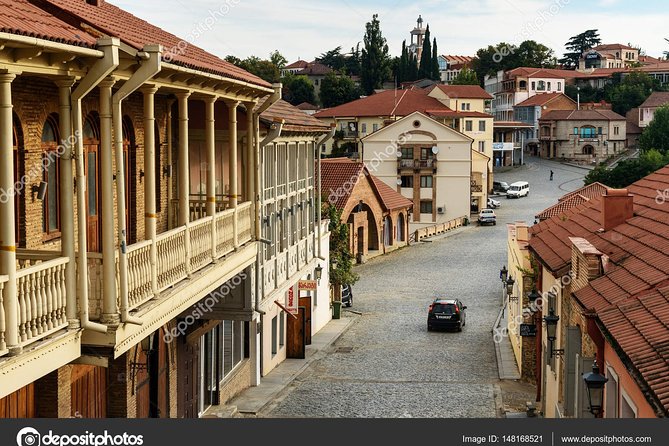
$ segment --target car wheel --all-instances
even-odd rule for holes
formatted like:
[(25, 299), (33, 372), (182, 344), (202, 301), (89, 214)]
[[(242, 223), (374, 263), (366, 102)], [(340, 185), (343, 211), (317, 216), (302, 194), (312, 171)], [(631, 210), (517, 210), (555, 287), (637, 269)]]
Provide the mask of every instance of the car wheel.
[(432, 326), (428, 325), (427, 328), (428, 331), (432, 331), (433, 330)]
[(496, 226), (496, 222), (493, 222), (493, 226)]

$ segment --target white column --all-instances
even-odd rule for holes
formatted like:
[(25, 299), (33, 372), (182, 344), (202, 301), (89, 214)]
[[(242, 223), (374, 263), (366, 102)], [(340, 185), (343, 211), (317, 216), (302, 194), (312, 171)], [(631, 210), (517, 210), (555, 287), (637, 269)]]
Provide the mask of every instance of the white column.
[[(73, 168), (72, 157), (74, 148), (72, 131), (71, 108), (70, 98), (71, 94), (71, 88), (74, 83), (74, 78), (64, 78), (55, 82), (59, 90), (59, 122), (61, 142), (64, 148), (59, 158), (60, 180), (60, 208), (61, 230), (61, 246), (62, 256), (67, 257), (71, 260), (66, 267), (66, 316), (70, 328), (76, 328), (80, 326), (77, 314), (76, 287), (76, 269), (74, 219)], [(81, 135), (74, 135), (80, 138)], [(85, 209), (80, 211), (85, 212)]]
[[(229, 189), (229, 203), (231, 208), (236, 209), (238, 202), (238, 197), (237, 156), (238, 152), (237, 111), (240, 101), (225, 101), (228, 108), (229, 126), (229, 180), (230, 184)], [(233, 222), (234, 246), (236, 250), (239, 247), (238, 234), (238, 220), (236, 210)]]
[(11, 84), (15, 78), (15, 74), (0, 74), (0, 213), (3, 217), (3, 223), (0, 227), (0, 274), (8, 276), (9, 280), (4, 286), (3, 295), (3, 303), (5, 315), (5, 342), (11, 354), (19, 354), (21, 350), (18, 333), (19, 317), (19, 311), (16, 280), (16, 251), (15, 228), (15, 201), (13, 155), (13, 126)]
[(216, 229), (216, 221), (215, 217), (216, 213), (216, 178), (215, 139), (215, 109), (216, 97), (207, 97), (204, 99), (205, 105), (205, 142), (207, 158), (207, 181), (206, 185), (207, 207), (207, 216), (212, 217), (212, 258), (216, 259), (216, 246), (217, 242)]
[(179, 177), (178, 181), (179, 189), (179, 202), (178, 225), (181, 226), (186, 225), (189, 221), (190, 214), (189, 203), (190, 188), (189, 175), (189, 158), (188, 111), (188, 99), (191, 92), (179, 92), (177, 95), (178, 100), (179, 116)]
[[(114, 237), (114, 200), (113, 193), (114, 189), (112, 139), (112, 107), (111, 103), (112, 93), (112, 87), (116, 82), (109, 77), (99, 84), (100, 96), (100, 146), (99, 150), (100, 166), (101, 212), (103, 269), (103, 300), (101, 322), (107, 324), (119, 324), (120, 316), (118, 312), (116, 280), (116, 261)], [(83, 250), (87, 247), (78, 247)]]
[(156, 195), (156, 167), (155, 163), (156, 147), (155, 122), (155, 94), (159, 89), (152, 85), (147, 85), (139, 90), (143, 93), (144, 105), (144, 171), (145, 175), (144, 179), (145, 205), (145, 239), (152, 241), (150, 253), (152, 290), (155, 297), (159, 296), (157, 277), (157, 248), (156, 244), (157, 230)]
[(254, 138), (256, 133), (255, 129), (257, 120), (254, 119), (253, 110), (255, 106), (255, 102), (245, 102), (247, 119), (246, 128), (246, 134), (247, 138), (246, 143), (247, 154), (246, 159), (247, 159), (245, 175), (246, 176), (245, 181), (246, 186), (245, 197), (245, 201), (255, 201), (255, 162), (255, 145)]

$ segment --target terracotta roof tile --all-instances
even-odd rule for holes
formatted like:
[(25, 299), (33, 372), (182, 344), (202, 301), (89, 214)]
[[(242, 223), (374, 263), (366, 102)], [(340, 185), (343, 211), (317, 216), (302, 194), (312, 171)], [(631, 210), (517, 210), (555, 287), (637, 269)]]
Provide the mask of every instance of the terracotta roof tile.
[(300, 71), (295, 74), (299, 75), (303, 75), (310, 76), (308, 75), (317, 76), (323, 76), (333, 71), (330, 67), (320, 63), (310, 63)]
[(541, 221), (562, 214), (567, 210), (589, 201), (589, 198), (579, 194), (575, 194), (567, 199), (561, 200), (556, 204), (546, 209), (540, 213), (534, 217)]
[(381, 180), (373, 175), (370, 176), (386, 210), (390, 211), (393, 210), (413, 207), (413, 202), (399, 193)]
[(423, 113), (427, 110), (443, 110), (448, 111), (452, 110), (436, 99), (429, 96), (423, 91), (418, 89), (411, 89), (407, 90), (393, 90), (385, 91), (316, 113), (315, 117), (320, 118), (349, 117), (367, 117), (372, 116), (377, 117), (400, 116), (406, 116), (414, 112), (419, 111)]
[(669, 92), (653, 92), (648, 98), (639, 108), (651, 108), (664, 106), (669, 104)]
[(77, 46), (94, 47), (96, 42), (95, 38), (89, 34), (76, 28), (65, 22), (60, 20), (25, 0), (0, 0), (0, 32), (23, 35)]
[(430, 89), (431, 90), (437, 88), (447, 95), (451, 98), (476, 99), (493, 99), (493, 96), (491, 95), (478, 85), (447, 85), (439, 84)]
[(558, 98), (563, 97), (567, 98), (571, 101), (574, 102), (572, 99), (562, 93), (545, 93), (543, 94), (537, 94), (518, 104), (513, 107), (517, 107), (542, 106)]
[[(147, 44), (161, 44), (164, 50), (163, 58), (171, 54), (173, 63), (206, 72), (231, 78), (264, 87), (272, 87), (269, 83), (254, 75), (203, 50), (184, 39), (178, 37), (105, 1), (101, 1), (97, 7), (81, 0), (33, 0), (46, 10), (55, 14), (66, 16), (83, 21), (112, 37), (116, 37), (136, 49), (141, 49)], [(184, 42), (188, 43), (183, 51), (179, 51)]]
[(580, 195), (584, 197), (589, 199), (603, 196), (609, 189), (607, 186), (599, 182), (594, 182), (579, 189), (575, 191), (569, 193), (560, 198), (559, 201), (563, 201), (567, 200), (571, 198), (575, 195)]
[[(283, 119), (285, 122), (283, 128), (284, 131), (302, 132), (311, 133), (327, 133), (330, 129), (330, 125), (311, 116), (283, 100), (279, 100), (260, 115), (262, 119), (271, 122)], [(268, 98), (264, 98), (257, 105), (259, 108)]]
[(626, 118), (610, 110), (603, 109), (599, 110), (585, 110), (553, 110), (541, 116), (540, 121), (559, 120), (599, 121), (603, 120), (608, 121), (626, 121)]

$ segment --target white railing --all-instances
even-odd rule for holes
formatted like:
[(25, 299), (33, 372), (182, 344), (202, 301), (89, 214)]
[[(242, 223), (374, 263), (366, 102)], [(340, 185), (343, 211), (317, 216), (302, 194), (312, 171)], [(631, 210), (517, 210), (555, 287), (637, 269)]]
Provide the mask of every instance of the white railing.
[(161, 292), (179, 282), (188, 276), (188, 260), (186, 246), (186, 242), (187, 232), (186, 227), (181, 227), (160, 235), (156, 238), (157, 256), (157, 273), (158, 291)]
[(190, 240), (190, 246), (191, 250), (190, 257), (190, 270), (194, 271), (198, 270), (212, 262), (213, 257), (212, 252), (212, 236), (213, 236), (211, 223), (213, 217), (207, 217), (189, 225), (188, 229)]
[(239, 244), (243, 244), (251, 240), (253, 236), (254, 216), (253, 207), (253, 203), (247, 202), (237, 207), (237, 216), (239, 236), (238, 239)]
[(222, 256), (226, 255), (234, 250), (234, 209), (222, 212), (216, 215), (216, 252), (217, 256)]
[(47, 260), (52, 260), (61, 257), (61, 251), (43, 251), (35, 250), (17, 249), (16, 255), (17, 265), (17, 269), (21, 269), (37, 265)]
[(5, 284), (9, 281), (7, 276), (0, 276), (0, 356), (6, 355), (8, 352), (5, 335), (6, 331), (6, 323), (4, 309), (4, 305), (3, 292)]
[(152, 298), (153, 294), (151, 278), (152, 277), (151, 264), (151, 249), (152, 243), (150, 240), (135, 244), (129, 247), (127, 253), (128, 279), (128, 305), (131, 310), (135, 308)]
[(21, 345), (25, 346), (45, 338), (55, 331), (67, 327), (66, 304), (65, 269), (70, 260), (68, 257), (51, 260), (17, 271), (17, 295), (19, 307), (19, 323), (18, 332)]
[[(101, 253), (87, 253), (88, 271), (88, 280), (89, 318), (92, 320), (99, 320), (102, 314), (103, 288), (103, 259)], [(118, 300), (118, 281), (116, 281), (117, 291), (117, 303), (120, 304)], [(79, 264), (77, 262), (77, 274), (81, 273), (80, 272)]]

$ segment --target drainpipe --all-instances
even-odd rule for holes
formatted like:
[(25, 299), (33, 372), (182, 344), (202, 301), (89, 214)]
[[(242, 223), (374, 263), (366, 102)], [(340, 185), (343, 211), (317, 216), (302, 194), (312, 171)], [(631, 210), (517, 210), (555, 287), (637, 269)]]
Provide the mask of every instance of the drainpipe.
[(114, 139), (116, 167), (117, 202), (119, 257), (118, 271), (119, 275), (120, 309), (121, 322), (139, 325), (143, 324), (142, 320), (129, 315), (128, 288), (127, 241), (127, 232), (125, 216), (126, 207), (125, 198), (125, 182), (122, 122), (122, 111), (121, 102), (127, 97), (160, 72), (162, 47), (158, 45), (146, 45), (141, 52), (137, 52), (137, 58), (141, 60), (139, 68), (112, 97), (112, 116)]
[(321, 228), (322, 226), (322, 205), (320, 201), (321, 199), (321, 152), (320, 147), (329, 140), (334, 137), (336, 130), (336, 124), (332, 124), (331, 127), (330, 132), (317, 142), (316, 150), (317, 156), (317, 167), (318, 185), (317, 189), (318, 195), (318, 200), (314, 199), (317, 205), (317, 236), (318, 240), (317, 247), (317, 257), (325, 262), (325, 259), (322, 255), (322, 248), (321, 244), (322, 232)]
[(119, 50), (120, 42), (119, 38), (106, 38), (98, 40), (97, 45), (104, 55), (102, 59), (97, 60), (88, 73), (79, 83), (76, 89), (71, 95), (74, 132), (76, 143), (76, 164), (78, 219), (78, 245), (79, 250), (78, 257), (79, 268), (78, 275), (78, 293), (80, 297), (80, 322), (82, 328), (102, 333), (107, 333), (107, 325), (91, 322), (89, 318), (88, 285), (87, 232), (87, 214), (85, 210), (87, 184), (85, 175), (84, 160), (82, 102), (82, 98), (92, 91), (95, 87), (117, 68), (119, 64)]

